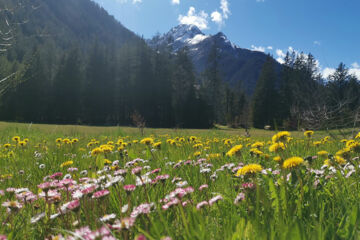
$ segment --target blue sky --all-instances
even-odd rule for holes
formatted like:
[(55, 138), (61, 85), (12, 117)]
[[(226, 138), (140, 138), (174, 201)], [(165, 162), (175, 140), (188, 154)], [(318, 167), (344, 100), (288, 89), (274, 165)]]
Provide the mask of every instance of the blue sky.
[(198, 25), (205, 34), (214, 34), (220, 31), (224, 32), (230, 40), (240, 47), (268, 52), (280, 61), (286, 51), (291, 48), (297, 51), (310, 52), (317, 58), (322, 72), (327, 76), (340, 62), (344, 62), (350, 69), (351, 73), (355, 74), (360, 78), (360, 0), (93, 0), (102, 6), (125, 26), (139, 35), (150, 38), (158, 32), (163, 34), (180, 23), (192, 23)]

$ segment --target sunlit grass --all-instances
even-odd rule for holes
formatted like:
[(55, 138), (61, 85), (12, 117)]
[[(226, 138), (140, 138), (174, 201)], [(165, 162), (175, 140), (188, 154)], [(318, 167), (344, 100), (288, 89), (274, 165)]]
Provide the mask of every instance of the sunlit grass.
[(359, 139), (349, 135), (347, 139), (328, 137), (326, 132), (316, 132), (308, 137), (302, 132), (280, 133), (275, 137), (276, 131), (250, 130), (251, 138), (245, 137), (242, 129), (185, 130), (163, 129), (145, 129), (145, 136), (140, 136), (139, 129), (126, 127), (96, 127), (0, 123), (0, 201), (2, 205), (0, 209), (1, 233), (9, 239), (59, 239), (80, 236), (84, 239), (94, 236), (100, 239), (281, 239), (359, 239), (359, 199), (360, 189), (359, 160), (360, 146)]

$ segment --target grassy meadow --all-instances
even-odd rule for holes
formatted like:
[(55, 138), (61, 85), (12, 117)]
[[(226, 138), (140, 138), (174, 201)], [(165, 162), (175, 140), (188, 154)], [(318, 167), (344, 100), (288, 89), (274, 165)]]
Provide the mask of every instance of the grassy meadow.
[(297, 132), (250, 130), (251, 137), (245, 137), (245, 131), (224, 128), (208, 130), (146, 129), (143, 137), (137, 128), (45, 125), (9, 123), (0, 122), (0, 239), (144, 239), (154, 240), (185, 239), (360, 239), (360, 161), (360, 133), (347, 131), (342, 135), (337, 132)]

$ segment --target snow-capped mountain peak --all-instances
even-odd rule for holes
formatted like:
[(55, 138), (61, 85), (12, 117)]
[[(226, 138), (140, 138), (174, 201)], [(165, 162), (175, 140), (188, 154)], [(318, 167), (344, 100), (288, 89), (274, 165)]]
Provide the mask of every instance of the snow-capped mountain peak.
[(172, 28), (170, 31), (165, 34), (156, 37), (149, 41), (148, 42), (150, 46), (164, 46), (171, 47), (173, 52), (175, 52), (186, 46), (195, 45), (210, 37), (209, 35), (205, 35), (197, 26), (193, 25), (182, 24)]
[[(262, 66), (267, 59), (267, 55), (263, 53), (241, 48), (236, 45), (229, 40), (224, 33), (220, 32), (214, 35), (205, 35), (196, 25), (187, 25), (183, 24), (175, 27), (165, 34), (157, 36), (147, 42), (152, 49), (165, 49), (175, 54), (178, 51), (186, 47), (188, 51), (188, 56), (192, 61), (195, 70), (199, 77), (209, 66), (209, 57), (211, 52), (216, 48), (220, 74), (224, 81), (228, 82), (230, 85), (234, 85), (240, 82), (247, 94), (251, 95), (255, 88), (257, 80), (260, 74)], [(281, 66), (274, 60), (278, 72)]]
[(204, 34), (197, 26), (193, 25), (181, 24), (171, 29), (166, 35), (171, 35), (175, 40), (179, 40), (186, 41), (187, 39), (191, 39), (195, 37), (197, 35), (204, 35)]

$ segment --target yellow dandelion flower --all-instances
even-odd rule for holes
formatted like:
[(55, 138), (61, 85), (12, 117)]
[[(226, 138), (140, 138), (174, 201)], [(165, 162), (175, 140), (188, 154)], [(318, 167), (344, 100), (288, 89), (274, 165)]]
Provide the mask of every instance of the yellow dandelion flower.
[(274, 161), (279, 162), (282, 160), (280, 156), (275, 156), (273, 159)]
[(360, 131), (355, 137), (355, 139), (360, 139)]
[(342, 157), (343, 158), (349, 158), (351, 154), (351, 150), (348, 146), (347, 148), (344, 148), (338, 151), (337, 151), (335, 155), (338, 156)]
[(327, 151), (323, 150), (318, 152), (317, 151), (317, 155), (323, 157), (327, 157), (329, 153)]
[(251, 164), (247, 165), (238, 170), (236, 174), (234, 175), (238, 177), (241, 176), (254, 174), (262, 171), (263, 170), (261, 165), (257, 164)]
[(281, 142), (277, 142), (279, 143), (275, 143), (270, 146), (269, 149), (270, 152), (279, 152), (285, 150), (285, 144)]
[(358, 142), (353, 142), (349, 147), (353, 152), (360, 153), (360, 143)]
[(320, 141), (315, 141), (314, 140), (313, 145), (317, 147), (321, 145), (323, 143)]
[(101, 154), (103, 151), (100, 147), (96, 147), (98, 148), (95, 148), (91, 151), (91, 155), (94, 156)]
[(153, 148), (157, 148), (160, 149), (161, 147), (162, 142), (157, 142), (153, 144)]
[(203, 144), (199, 144), (201, 143), (193, 145), (193, 148), (198, 149), (198, 148), (202, 148), (203, 146)]
[(228, 139), (224, 140), (224, 145), (232, 145), (232, 143), (231, 139)]
[(10, 149), (11, 145), (10, 143), (7, 143), (3, 145), (3, 147), (8, 149), (9, 147)]
[(283, 164), (283, 168), (288, 169), (294, 168), (300, 165), (304, 162), (303, 158), (297, 157), (293, 157), (286, 159)]
[(329, 141), (330, 137), (331, 136), (326, 136), (325, 138), (324, 136), (323, 142), (325, 143)]
[(113, 151), (114, 147), (113, 145), (109, 145), (105, 144), (106, 145), (101, 145), (100, 147), (102, 151), (102, 152), (107, 153), (109, 153)]
[(340, 165), (345, 165), (346, 164), (346, 160), (342, 157), (338, 155), (336, 156), (335, 157), (335, 161)]
[(231, 156), (237, 155), (241, 153), (241, 149), (244, 147), (241, 145), (237, 145), (233, 147), (226, 153), (226, 156), (233, 157)]
[(61, 168), (72, 165), (73, 163), (73, 161), (67, 161), (63, 163), (60, 165)]
[(12, 141), (16, 142), (20, 141), (20, 137), (18, 136), (14, 136), (12, 139)]
[(104, 159), (104, 163), (108, 165), (111, 164), (113, 164), (111, 163), (113, 162), (108, 159)]
[(355, 140), (348, 140), (346, 143), (346, 147), (350, 147), (354, 142), (355, 144)]
[(314, 131), (310, 130), (309, 131), (305, 131), (304, 134), (305, 137), (311, 138), (314, 133)]
[(290, 133), (287, 131), (282, 131), (276, 134), (272, 137), (272, 142), (276, 143), (277, 142), (286, 142), (289, 137), (290, 137)]
[(154, 139), (149, 137), (150, 138), (145, 138), (140, 141), (141, 144), (150, 145), (152, 145), (154, 143)]
[(198, 151), (193, 154), (195, 156), (193, 157), (197, 157), (201, 155), (201, 153), (202, 152)]
[(253, 157), (254, 156), (258, 157), (263, 155), (263, 151), (262, 153), (259, 149), (255, 148), (251, 148), (253, 149), (250, 149), (250, 153)]
[(331, 161), (328, 159), (326, 159), (323, 164), (323, 165), (330, 166), (331, 165)]
[(195, 141), (197, 138), (194, 136), (190, 136), (189, 140), (191, 141)]

